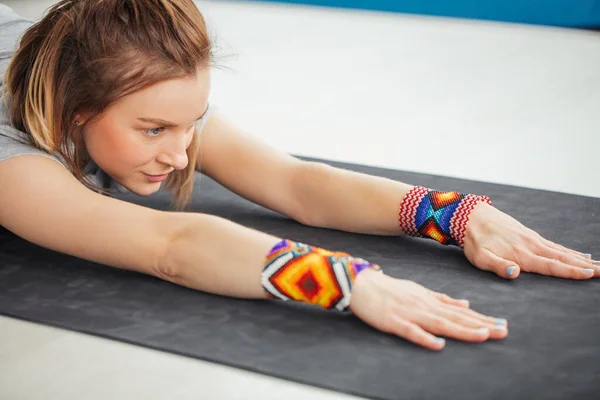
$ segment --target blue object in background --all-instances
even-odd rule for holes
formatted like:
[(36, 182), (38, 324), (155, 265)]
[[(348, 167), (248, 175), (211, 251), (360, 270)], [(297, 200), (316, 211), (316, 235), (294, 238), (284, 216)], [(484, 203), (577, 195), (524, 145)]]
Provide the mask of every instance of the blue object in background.
[(293, 3), (323, 6), (364, 9), (452, 17), (500, 21), (533, 24), (581, 28), (600, 28), (600, 0), (258, 0), (285, 3)]

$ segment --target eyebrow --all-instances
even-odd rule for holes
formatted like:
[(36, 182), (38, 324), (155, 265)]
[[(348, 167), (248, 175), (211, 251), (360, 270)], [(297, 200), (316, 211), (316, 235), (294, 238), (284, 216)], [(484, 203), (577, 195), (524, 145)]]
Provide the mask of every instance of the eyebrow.
[[(170, 128), (172, 127), (176, 127), (179, 125), (178, 124), (165, 120), (158, 118), (150, 118), (140, 117), (137, 119), (143, 122), (152, 123), (166, 127)], [(205, 117), (210, 107), (210, 104), (208, 104), (206, 109), (202, 115), (198, 119), (194, 120), (192, 124), (200, 120)]]

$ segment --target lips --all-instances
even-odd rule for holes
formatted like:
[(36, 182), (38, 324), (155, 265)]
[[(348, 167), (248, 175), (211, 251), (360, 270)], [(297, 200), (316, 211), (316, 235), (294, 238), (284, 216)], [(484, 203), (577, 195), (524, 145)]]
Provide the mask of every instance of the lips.
[(160, 182), (164, 180), (168, 177), (169, 173), (165, 173), (167, 174), (156, 175), (144, 174), (149, 181), (154, 182)]
[(166, 175), (169, 175), (170, 173), (169, 171), (168, 173), (158, 174), (146, 174), (147, 176), (152, 177), (162, 177)]

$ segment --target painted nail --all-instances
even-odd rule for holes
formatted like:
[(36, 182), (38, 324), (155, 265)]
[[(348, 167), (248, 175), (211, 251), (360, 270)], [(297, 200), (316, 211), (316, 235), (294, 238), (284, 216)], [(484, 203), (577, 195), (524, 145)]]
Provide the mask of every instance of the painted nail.
[(442, 344), (446, 341), (442, 338), (436, 337), (434, 340), (435, 343), (438, 344)]
[(595, 265), (600, 265), (600, 261), (593, 261), (591, 262)]
[(502, 325), (499, 325), (495, 326), (494, 330), (499, 331), (503, 331), (507, 330), (507, 327)]
[(489, 333), (489, 329), (487, 328), (480, 328), (476, 330), (476, 334), (477, 333), (485, 334), (483, 333)]
[(593, 270), (595, 269), (583, 269), (583, 272), (588, 274), (596, 272)]
[(506, 272), (508, 276), (512, 276), (513, 272), (517, 269), (517, 266), (510, 266), (508, 267)]
[(495, 323), (497, 324), (495, 325), (505, 325), (507, 324), (507, 320), (506, 319), (498, 318), (497, 318)]
[(581, 255), (587, 258), (591, 258), (591, 254), (587, 253), (581, 253)]

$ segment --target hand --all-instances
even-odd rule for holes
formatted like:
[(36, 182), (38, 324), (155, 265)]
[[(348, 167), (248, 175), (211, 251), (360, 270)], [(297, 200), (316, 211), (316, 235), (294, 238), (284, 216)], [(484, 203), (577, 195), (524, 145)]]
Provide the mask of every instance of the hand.
[(397, 335), (426, 348), (439, 351), (445, 347), (445, 340), (436, 336), (443, 336), (470, 342), (483, 342), (489, 339), (504, 339), (508, 334), (506, 320), (485, 316), (470, 309), (468, 301), (454, 299), (444, 294), (431, 291), (412, 281), (396, 279), (368, 268), (358, 275), (353, 285), (350, 309), (356, 316), (368, 324), (381, 331)]
[(490, 205), (485, 203), (478, 203), (471, 213), (465, 234), (464, 253), (468, 260), (480, 269), (493, 271), (500, 276), (509, 279), (516, 279), (519, 275), (520, 271), (533, 272), (545, 275), (574, 279), (588, 279), (595, 276), (600, 278), (600, 262), (591, 260), (575, 250), (569, 249), (545, 239), (534, 231), (526, 227), (513, 218)]

